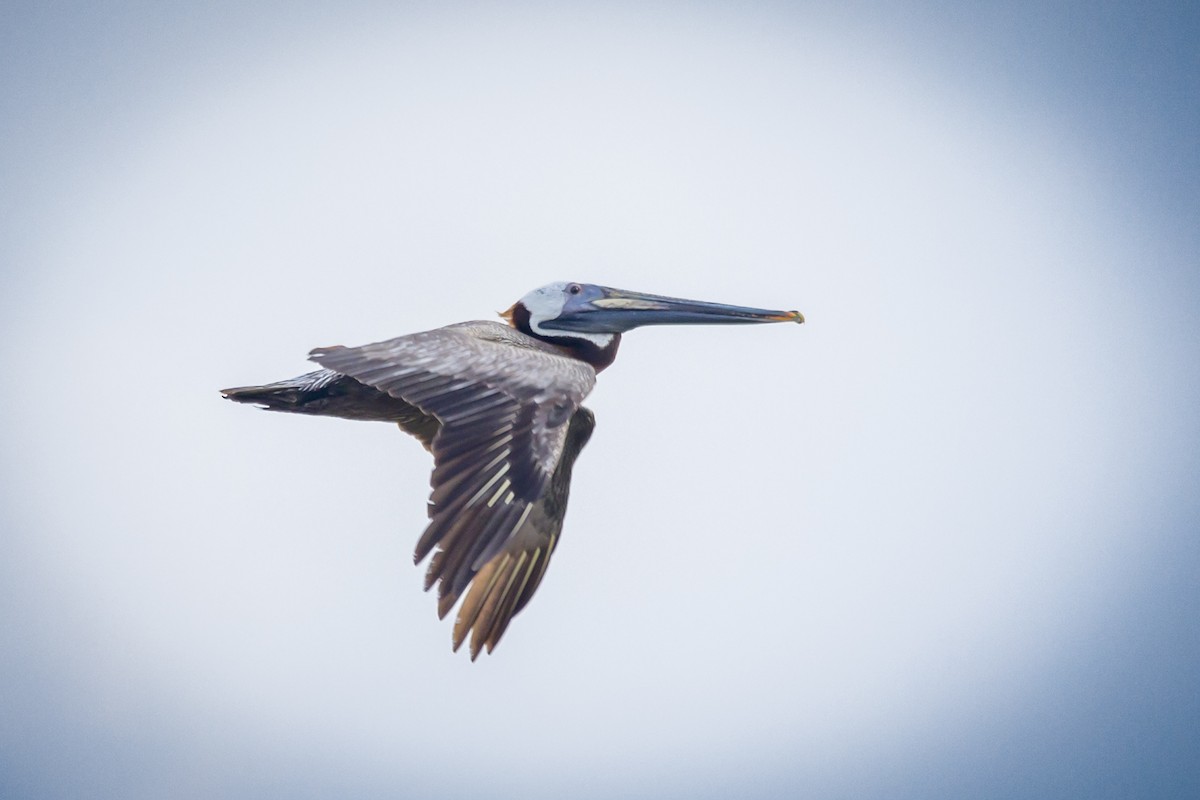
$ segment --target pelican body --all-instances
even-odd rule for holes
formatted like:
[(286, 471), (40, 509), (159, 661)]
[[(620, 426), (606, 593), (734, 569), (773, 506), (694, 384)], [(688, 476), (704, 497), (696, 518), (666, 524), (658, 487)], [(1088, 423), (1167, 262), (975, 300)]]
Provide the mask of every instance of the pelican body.
[(581, 404), (593, 387), (598, 373), (613, 363), (623, 333), (635, 327), (658, 324), (745, 324), (805, 320), (799, 312), (766, 310), (643, 294), (587, 284), (560, 282), (531, 291), (501, 315), (508, 324), (483, 321), (461, 323), (362, 346), (317, 348), (308, 357), (323, 369), (281, 382), (222, 390), (226, 398), (276, 411), (395, 423), (434, 455), (428, 525), (414, 549), (416, 564), (432, 554), (425, 580), (426, 590), (438, 584), (438, 616), (443, 619), (465, 593), (453, 628), (452, 643), (456, 652), (469, 635), (471, 659), (496, 646), (514, 615), (527, 604), (541, 582), (562, 530), (573, 464), (594, 430), (594, 415)]

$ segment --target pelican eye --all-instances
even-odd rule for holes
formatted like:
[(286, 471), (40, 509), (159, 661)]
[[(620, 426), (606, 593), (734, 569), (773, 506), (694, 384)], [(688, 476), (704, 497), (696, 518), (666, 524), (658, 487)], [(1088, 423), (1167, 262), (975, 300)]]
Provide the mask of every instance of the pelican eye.
[(583, 289), (581, 285), (577, 283), (573, 283), (568, 285), (567, 292), (572, 295), (577, 295), (581, 293)]

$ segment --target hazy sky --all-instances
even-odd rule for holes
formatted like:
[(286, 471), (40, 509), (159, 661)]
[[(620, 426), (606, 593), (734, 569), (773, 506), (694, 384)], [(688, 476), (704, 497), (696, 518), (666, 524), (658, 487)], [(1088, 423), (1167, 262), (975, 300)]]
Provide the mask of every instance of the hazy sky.
[[(201, 10), (145, 4), (6, 3), (0, 13), (0, 343), (6, 367), (0, 441), (0, 795), (7, 797), (1176, 797), (1200, 793), (1200, 593), (1200, 434), (1193, 401), (1200, 395), (1200, 12), (1186, 4), (687, 4), (205, 4)], [(563, 279), (806, 313), (806, 326), (636, 330), (589, 400), (598, 428), (578, 464), (564, 538), (540, 591), (491, 657), (456, 656), (410, 554), (424, 523), (429, 456), (391, 427), (266, 414), (220, 400), (217, 389), (298, 375), (311, 347), (367, 342), (495, 313), (535, 286)]]

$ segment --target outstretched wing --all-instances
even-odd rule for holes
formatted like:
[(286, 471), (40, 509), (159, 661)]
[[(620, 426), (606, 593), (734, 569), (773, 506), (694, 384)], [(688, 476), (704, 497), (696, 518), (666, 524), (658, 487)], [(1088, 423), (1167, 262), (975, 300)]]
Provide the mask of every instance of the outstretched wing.
[[(489, 654), (499, 641), (513, 616), (526, 605), (540, 584), (560, 535), (567, 505), (572, 467), (594, 427), (594, 417), (588, 409), (581, 407), (570, 420), (563, 451), (547, 490), (533, 507), (528, 517), (497, 555), (485, 564), (474, 578), (459, 611), (453, 630), (453, 646), (456, 651), (471, 634), (470, 653), (473, 661), (485, 646)], [(439, 598), (439, 614), (444, 617), (457, 599), (456, 594)]]
[(435, 461), (429, 511), (431, 522), (417, 544), (414, 558), (418, 562), (439, 546), (426, 577), (426, 589), (438, 582), (440, 615), (444, 616), (477, 574), (518, 534), (547, 493), (563, 452), (570, 421), (595, 382), (595, 371), (587, 364), (561, 355), (508, 328), (495, 323), (466, 323), (359, 347), (333, 347), (314, 350), (309, 357), (321, 365), (395, 397), (436, 418), (442, 424), (431, 443)]

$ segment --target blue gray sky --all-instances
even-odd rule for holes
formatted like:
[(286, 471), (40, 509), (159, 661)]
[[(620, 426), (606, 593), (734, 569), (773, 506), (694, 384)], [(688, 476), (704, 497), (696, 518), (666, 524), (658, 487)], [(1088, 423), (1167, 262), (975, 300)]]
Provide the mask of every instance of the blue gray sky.
[[(1006, 3), (983, 8), (930, 4), (210, 4), (190, 9), (148, 4), (7, 3), (0, 12), (0, 315), (6, 412), (0, 425), (0, 794), (6, 797), (1063, 797), (1175, 797), (1196, 794), (1200, 671), (1197, 423), (1200, 236), (1200, 13), (1186, 4)], [(634, 331), (590, 400), (599, 428), (578, 464), (564, 539), (540, 592), (490, 658), (455, 656), (409, 554), (423, 524), (428, 455), (389, 427), (265, 414), (220, 401), (216, 389), (294, 376), (312, 346), (361, 343), (495, 313), (535, 286), (562, 278), (806, 313), (806, 326)]]

